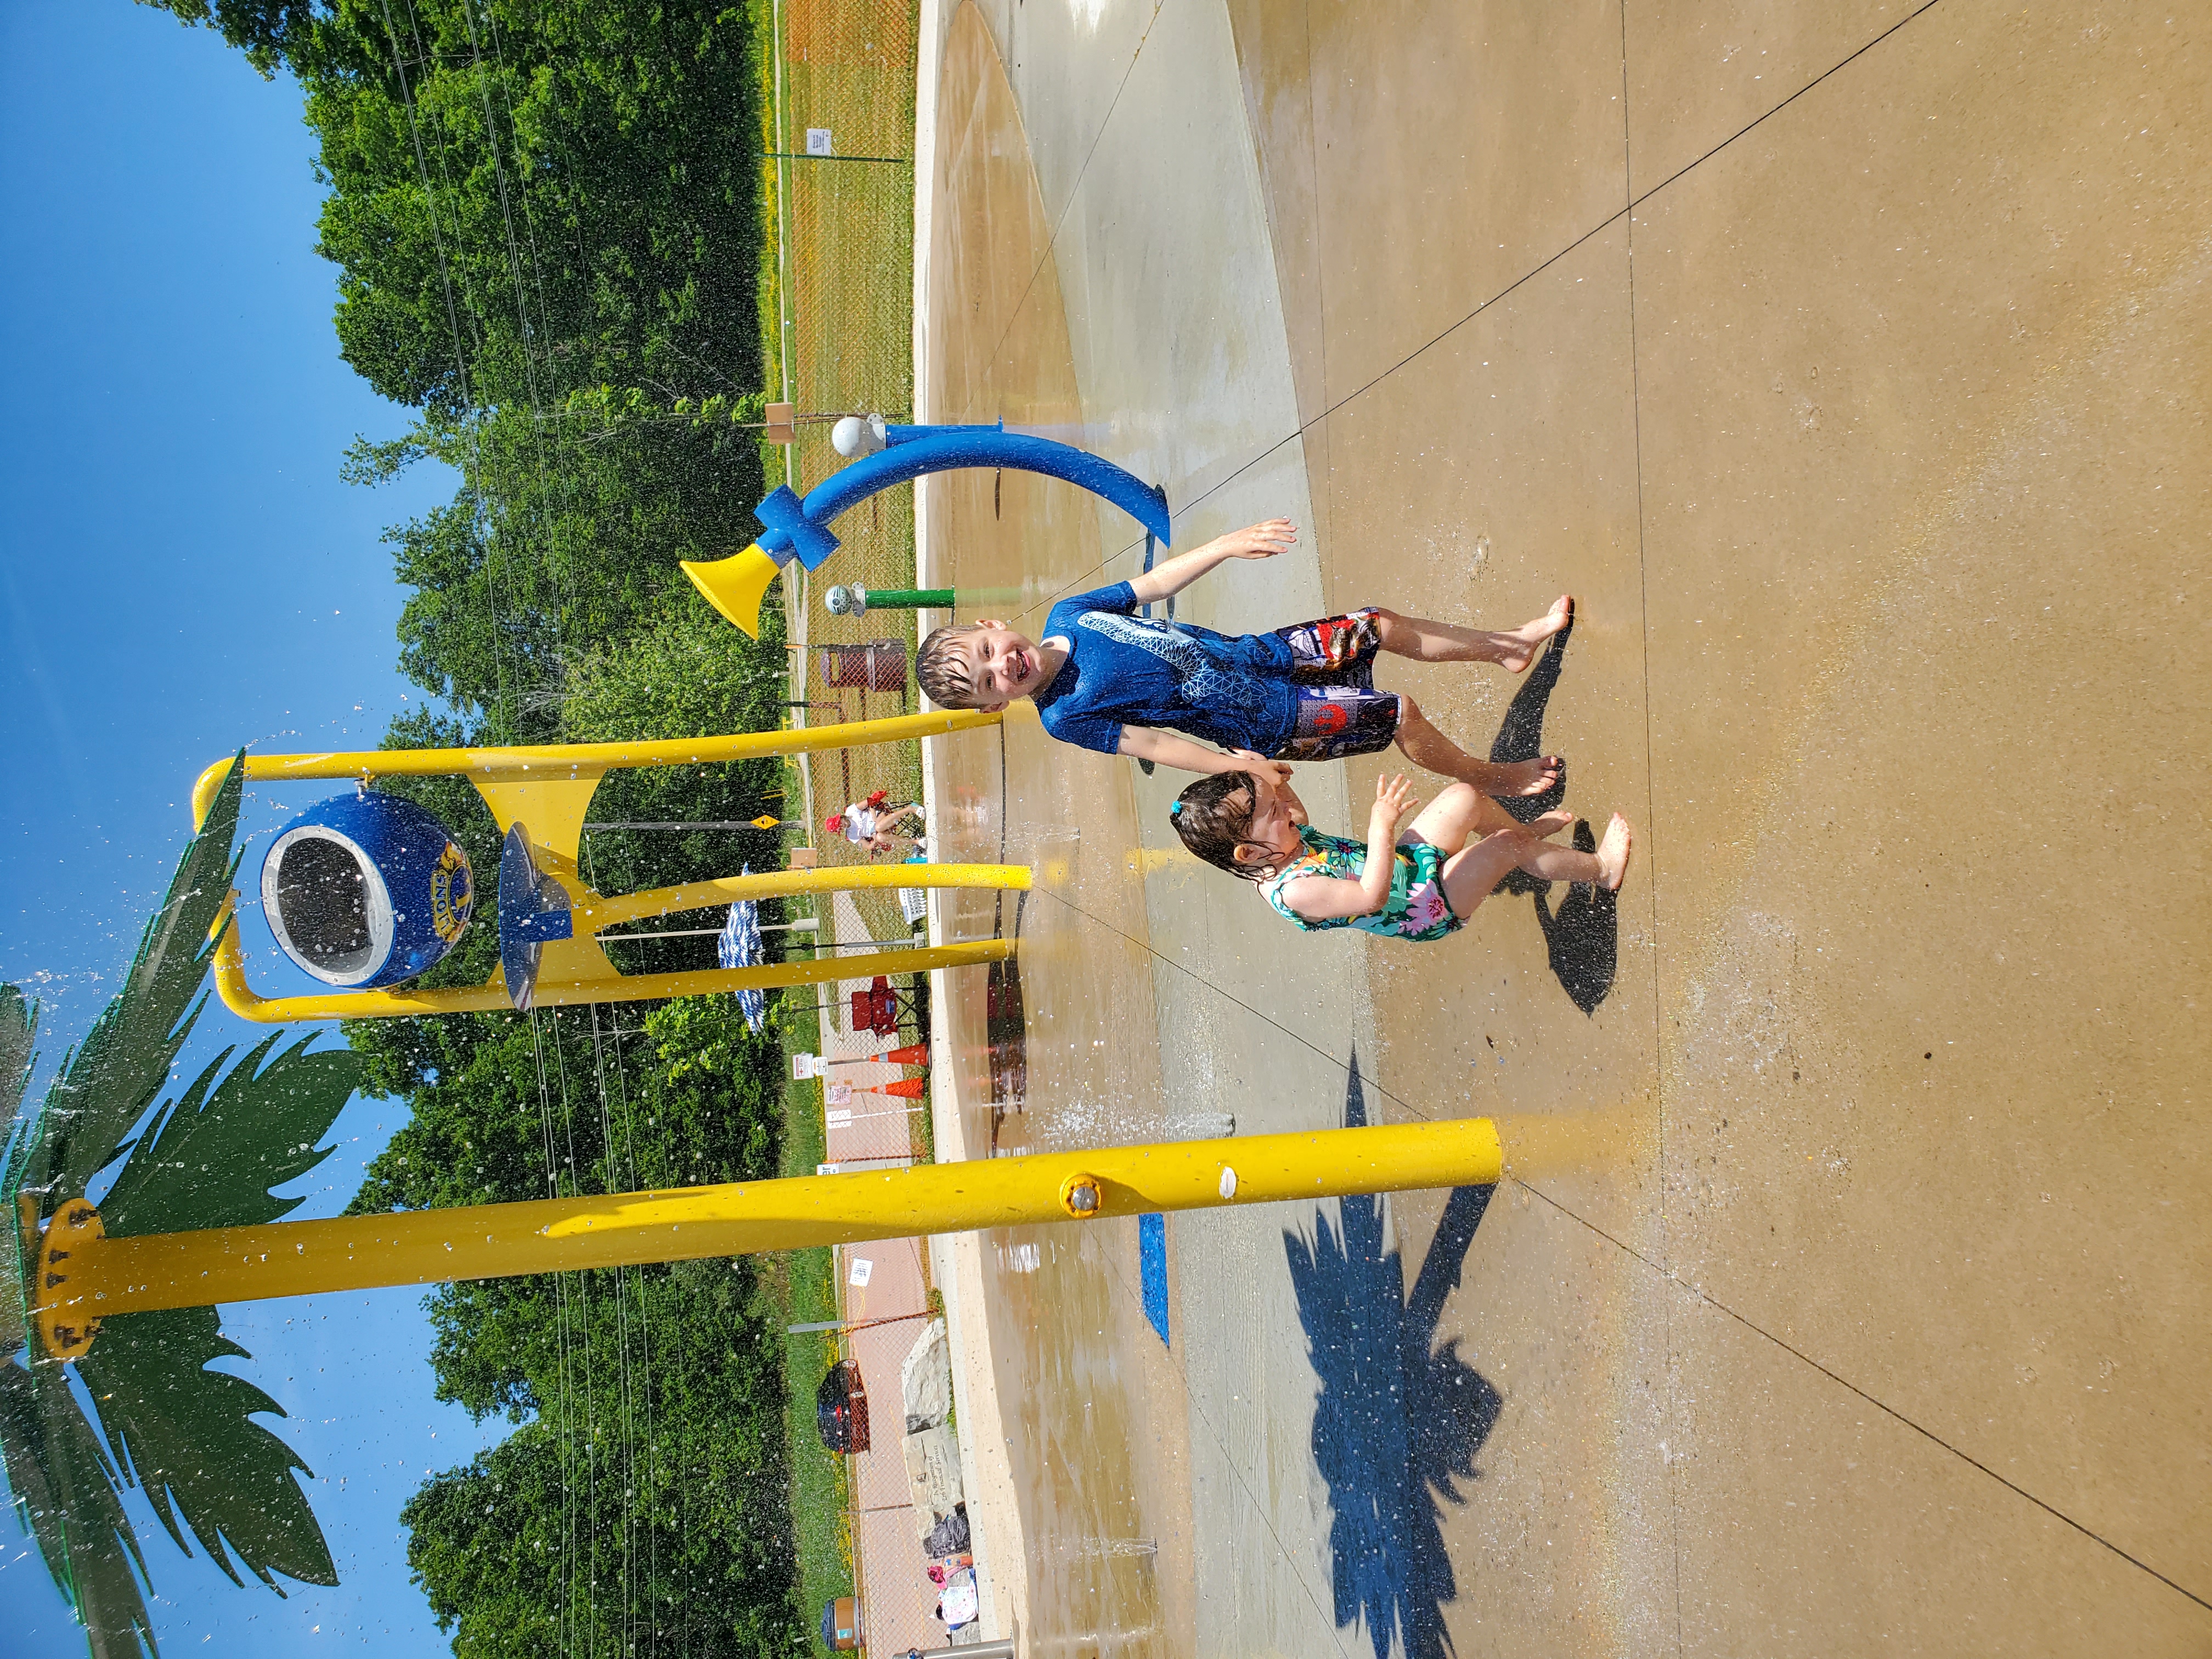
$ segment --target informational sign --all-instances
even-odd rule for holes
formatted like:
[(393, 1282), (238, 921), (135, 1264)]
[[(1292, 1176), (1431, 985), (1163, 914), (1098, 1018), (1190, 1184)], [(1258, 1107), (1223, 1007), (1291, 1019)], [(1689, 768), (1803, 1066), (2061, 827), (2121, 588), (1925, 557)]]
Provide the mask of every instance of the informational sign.
[(848, 1083), (833, 1081), (825, 1085), (825, 1104), (829, 1106), (848, 1106), (851, 1104), (854, 1091), (853, 1085)]
[(791, 1055), (793, 1081), (802, 1081), (821, 1075), (824, 1063), (823, 1057), (811, 1053), (797, 1052)]
[(833, 154), (831, 129), (810, 128), (806, 130), (805, 151), (810, 155), (826, 156)]
[(856, 1257), (851, 1260), (848, 1273), (848, 1285), (855, 1288), (864, 1288), (869, 1284), (872, 1270), (872, 1259)]

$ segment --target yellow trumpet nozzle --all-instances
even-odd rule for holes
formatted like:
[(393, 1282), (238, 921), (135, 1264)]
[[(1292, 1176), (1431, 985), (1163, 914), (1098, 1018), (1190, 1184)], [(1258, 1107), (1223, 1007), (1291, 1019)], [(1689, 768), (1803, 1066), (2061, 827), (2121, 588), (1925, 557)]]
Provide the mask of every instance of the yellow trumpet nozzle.
[(681, 562), (681, 568), (718, 612), (750, 637), (758, 638), (760, 612), (767, 590), (781, 573), (781, 566), (757, 544), (735, 555), (713, 562)]

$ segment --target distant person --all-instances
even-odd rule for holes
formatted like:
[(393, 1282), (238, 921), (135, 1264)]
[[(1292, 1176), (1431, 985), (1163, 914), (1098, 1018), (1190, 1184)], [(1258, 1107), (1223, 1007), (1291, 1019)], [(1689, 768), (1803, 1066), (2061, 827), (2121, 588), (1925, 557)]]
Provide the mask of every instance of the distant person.
[(911, 816), (918, 830), (923, 827), (921, 809), (914, 803), (887, 805), (887, 790), (876, 790), (864, 802), (850, 804), (841, 812), (826, 818), (824, 828), (831, 833), (843, 833), (848, 840), (873, 857), (894, 849), (895, 843), (893, 830), (902, 819)]
[(935, 1618), (947, 1627), (948, 1632), (955, 1632), (976, 1620), (980, 1613), (980, 1598), (975, 1574), (972, 1570), (964, 1570), (945, 1577), (942, 1593), (933, 1611)]
[[(991, 619), (933, 629), (917, 655), (917, 678), (939, 706), (1000, 710), (1018, 696), (1032, 698), (1049, 733), (1080, 746), (1207, 775), (1278, 761), (1320, 761), (1376, 751), (1395, 743), (1412, 763), (1494, 796), (1540, 795), (1558, 781), (1557, 757), (1501, 764), (1473, 757), (1436, 730), (1408, 695), (1375, 690), (1371, 668), (1378, 651), (1427, 661), (1490, 662), (1519, 674), (1572, 617), (1572, 599), (1563, 595), (1542, 617), (1504, 633), (1409, 617), (1376, 606), (1255, 635), (1229, 636), (1195, 625), (1135, 617), (1139, 606), (1169, 599), (1226, 560), (1272, 558), (1295, 543), (1295, 527), (1276, 519), (1222, 537), (1133, 580), (1061, 600), (1048, 613), (1040, 644)], [(1228, 753), (1207, 750), (1176, 732), (1212, 741)]]
[(1626, 819), (1615, 813), (1595, 853), (1553, 844), (1545, 838), (1572, 824), (1574, 813), (1557, 811), (1521, 825), (1473, 787), (1455, 783), (1419, 813), (1402, 836), (1395, 830), (1413, 800), (1405, 776), (1379, 778), (1364, 843), (1314, 830), (1297, 795), (1270, 770), (1216, 773), (1188, 786), (1170, 810), (1187, 848), (1217, 867), (1256, 884), (1267, 905), (1305, 932), (1352, 927), (1382, 937), (1430, 943), (1457, 931), (1509, 872), (1517, 867), (1544, 880), (1591, 883), (1616, 892), (1625, 876), (1634, 835)]

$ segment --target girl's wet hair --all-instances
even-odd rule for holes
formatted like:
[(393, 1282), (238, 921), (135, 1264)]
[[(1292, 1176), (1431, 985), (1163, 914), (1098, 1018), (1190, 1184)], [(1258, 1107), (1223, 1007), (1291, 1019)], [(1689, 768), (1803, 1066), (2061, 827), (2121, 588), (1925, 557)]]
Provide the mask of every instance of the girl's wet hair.
[(1268, 864), (1239, 862), (1235, 856), (1238, 846), (1253, 844), (1249, 833), (1253, 809), (1257, 799), (1257, 781), (1246, 771), (1233, 770), (1204, 775), (1186, 787), (1170, 807), (1171, 817), (1186, 848), (1208, 863), (1243, 879), (1258, 882), (1273, 873)]

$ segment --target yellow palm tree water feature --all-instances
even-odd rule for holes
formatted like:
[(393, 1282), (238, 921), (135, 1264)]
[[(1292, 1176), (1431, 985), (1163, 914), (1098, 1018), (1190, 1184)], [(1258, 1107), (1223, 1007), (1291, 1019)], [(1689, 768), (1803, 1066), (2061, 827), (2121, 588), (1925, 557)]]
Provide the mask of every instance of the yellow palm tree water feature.
[[(998, 714), (947, 710), (800, 729), (685, 739), (528, 747), (404, 750), (242, 757), (245, 779), (268, 782), (348, 779), (364, 787), (379, 777), (463, 776), (478, 790), (508, 842), (499, 878), (502, 966), (483, 985), (428, 989), (370, 978), (364, 988), (268, 999), (251, 988), (235, 928), (223, 933), (213, 963), (218, 994), (232, 1012), (257, 1022), (410, 1016), (750, 992), (989, 963), (1013, 954), (1012, 940), (994, 939), (690, 972), (623, 975), (607, 957), (598, 936), (621, 923), (722, 903), (883, 889), (1028, 889), (1032, 877), (1027, 866), (919, 864), (782, 870), (610, 896), (594, 891), (579, 869), (579, 843), (594, 790), (608, 771), (623, 769), (710, 764), (910, 740), (996, 724)], [(362, 857), (343, 867), (356, 906), (347, 920), (368, 940), (358, 893), (379, 879), (355, 836), (331, 830), (301, 851), (302, 863), (335, 844)], [(324, 970), (331, 958), (295, 948), (272, 900), (307, 881), (264, 874), (264, 896), (273, 929), (302, 967), (336, 985), (349, 981)], [(194, 828), (200, 827), (233, 762), (208, 766), (193, 789)], [(453, 921), (440, 928), (449, 941), (467, 921), (465, 897)], [(271, 850), (273, 871), (295, 836), (288, 831)], [(389, 936), (392, 905), (375, 914)]]
[[(194, 800), (199, 826), (117, 996), (34, 1112), (16, 1120), (0, 1158), (0, 1208), (15, 1211), (13, 1295), (0, 1294), (0, 1334), (30, 1339), (27, 1366), (0, 1366), (0, 1462), (49, 1571), (101, 1653), (151, 1649), (143, 1557), (122, 1495), (137, 1480), (180, 1547), (189, 1530), (227, 1572), (334, 1583), (337, 1571), (284, 1443), (256, 1418), (282, 1413), (264, 1394), (209, 1362), (244, 1354), (219, 1328), (222, 1304), (326, 1291), (682, 1261), (921, 1234), (1498, 1182), (1504, 1160), (1495, 1127), (1476, 1119), (1131, 1147), (854, 1173), (299, 1222), (281, 1219), (300, 1200), (273, 1195), (326, 1156), (323, 1141), (359, 1075), (351, 1053), (267, 1040), (234, 1066), (222, 1054), (179, 1096), (158, 1105), (210, 967), (230, 963), (224, 999), (252, 1018), (438, 1011), (428, 993), (374, 990), (328, 998), (258, 999), (237, 969), (231, 853), (245, 780), (459, 773), (473, 778), (512, 838), (525, 811), (556, 828), (532, 841), (562, 906), (586, 925), (762, 890), (753, 882), (913, 882), (921, 867), (740, 877), (609, 900), (574, 878), (574, 849), (591, 783), (614, 765), (683, 764), (822, 746), (854, 735), (851, 728), (660, 744), (243, 757), (205, 776)], [(0, 1106), (11, 1109), (28, 1075), (33, 1014), (11, 988), (0, 986)], [(575, 974), (549, 950), (540, 993), (671, 995), (666, 976)], [(954, 714), (869, 723), (886, 738), (989, 723), (990, 716)], [(1026, 885), (1027, 871), (980, 866), (987, 885)], [(846, 975), (930, 951), (843, 959)], [(441, 864), (448, 901), (466, 906), (463, 873)], [(728, 990), (727, 977), (702, 976), (684, 990)], [(87, 1187), (103, 1170), (107, 1184), (96, 1207)]]

